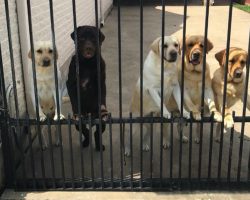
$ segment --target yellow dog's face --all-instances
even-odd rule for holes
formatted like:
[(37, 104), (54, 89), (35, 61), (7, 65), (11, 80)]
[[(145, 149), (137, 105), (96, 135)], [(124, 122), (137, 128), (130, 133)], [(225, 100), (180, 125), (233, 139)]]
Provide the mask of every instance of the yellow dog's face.
[[(39, 67), (44, 67), (44, 68), (48, 67), (53, 66), (54, 57), (53, 46), (51, 42), (49, 41), (39, 41), (34, 44), (34, 50), (36, 66)], [(32, 58), (32, 53), (30, 50), (28, 56), (30, 58)], [(56, 60), (58, 57), (57, 52), (55, 52), (56, 56)]]
[[(228, 68), (228, 81), (232, 81), (238, 83), (238, 82), (242, 82), (244, 78), (243, 73), (244, 75), (243, 71), (246, 65), (247, 59), (248, 56), (246, 51), (240, 48), (231, 47), (229, 51)], [(219, 63), (223, 70), (226, 64), (226, 49), (223, 50), (215, 54), (215, 57)]]
[[(185, 50), (186, 61), (191, 64), (185, 65), (186, 70), (192, 72), (192, 71), (197, 72), (201, 72), (202, 70), (203, 53), (204, 43), (204, 37), (199, 35), (195, 35), (191, 36), (188, 36), (186, 39), (186, 52)], [(211, 43), (209, 39), (207, 39), (207, 46), (206, 53), (207, 53), (213, 48), (213, 44)]]

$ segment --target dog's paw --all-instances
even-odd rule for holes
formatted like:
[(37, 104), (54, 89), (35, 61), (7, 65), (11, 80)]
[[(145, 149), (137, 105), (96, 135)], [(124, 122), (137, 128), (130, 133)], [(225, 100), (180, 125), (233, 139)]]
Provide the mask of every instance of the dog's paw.
[(130, 157), (131, 155), (131, 151), (129, 147), (125, 147), (125, 151), (124, 154), (126, 157)]
[(183, 135), (182, 138), (182, 142), (184, 143), (188, 143), (189, 140), (188, 137), (187, 137)]
[(215, 121), (220, 122), (222, 122), (222, 115), (217, 111), (214, 112), (214, 117)]
[(201, 114), (198, 110), (197, 112), (193, 112), (193, 116), (195, 120), (201, 120)]
[(47, 119), (46, 115), (42, 114), (40, 114), (39, 117), (41, 122), (45, 121)]
[(163, 113), (163, 117), (167, 119), (170, 119), (171, 117), (171, 113), (166, 111)]
[(55, 146), (57, 147), (62, 146), (62, 144), (59, 139), (55, 142)]
[(200, 142), (200, 138), (198, 137), (196, 137), (194, 141), (195, 141), (196, 144), (199, 144)]
[[(96, 151), (100, 152), (99, 151), (101, 150), (100, 145), (97, 145), (96, 147)], [(105, 151), (105, 147), (106, 146), (102, 145), (102, 151)]]
[(147, 152), (151, 149), (150, 148), (148, 144), (143, 144), (143, 151)]
[(220, 136), (221, 135), (215, 137), (215, 142), (220, 143)]
[(183, 111), (183, 117), (187, 119), (190, 119), (190, 113), (184, 110)]
[(233, 127), (234, 125), (234, 121), (232, 115), (227, 115), (224, 119), (224, 124), (225, 128), (229, 129)]
[(163, 145), (163, 149), (169, 149), (170, 147), (171, 146), (169, 142), (165, 142)]
[(47, 144), (43, 144), (42, 147), (42, 151), (45, 151), (48, 147), (48, 145)]
[(53, 119), (54, 121), (61, 120), (65, 119), (65, 116), (62, 114), (60, 114), (60, 119), (56, 113)]

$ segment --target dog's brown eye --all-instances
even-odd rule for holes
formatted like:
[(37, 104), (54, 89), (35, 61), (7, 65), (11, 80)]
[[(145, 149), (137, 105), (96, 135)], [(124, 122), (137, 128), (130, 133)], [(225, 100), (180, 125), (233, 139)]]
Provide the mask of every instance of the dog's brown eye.
[(234, 59), (232, 59), (228, 61), (231, 63), (234, 63)]
[(205, 46), (202, 44), (200, 44), (200, 47), (203, 48)]
[(40, 107), (43, 109), (43, 106)]
[(168, 45), (166, 44), (164, 44), (164, 48), (168, 48)]
[(189, 47), (193, 47), (195, 45), (193, 43), (189, 43), (188, 46)]
[(54, 107), (51, 107), (50, 110), (53, 110)]
[(178, 45), (176, 42), (174, 45), (177, 49)]
[(38, 48), (37, 53), (41, 54), (43, 52), (41, 51), (43, 50), (39, 49)]
[(49, 49), (49, 53), (52, 53), (54, 51), (51, 49)]
[(246, 63), (246, 62), (242, 60), (240, 63), (241, 65), (245, 65)]

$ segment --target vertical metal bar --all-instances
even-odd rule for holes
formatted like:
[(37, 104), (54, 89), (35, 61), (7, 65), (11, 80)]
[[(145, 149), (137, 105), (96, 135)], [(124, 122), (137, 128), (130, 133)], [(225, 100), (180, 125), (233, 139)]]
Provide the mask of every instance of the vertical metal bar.
[(89, 113), (88, 120), (89, 136), (90, 152), (91, 160), (90, 164), (91, 162), (91, 174), (92, 184), (92, 188), (95, 188), (95, 181), (94, 168), (93, 153), (93, 148), (92, 133), (92, 119), (90, 114)]
[[(122, 65), (121, 67), (121, 21), (120, 0), (117, 0), (118, 14), (118, 60), (119, 82), (119, 117), (121, 120), (122, 116), (122, 84), (121, 69)], [(122, 123), (120, 123), (120, 173), (121, 179), (120, 184), (122, 189), (123, 187), (123, 153), (122, 149), (123, 143), (122, 138)]]
[(150, 178), (151, 190), (153, 187), (153, 113), (151, 113), (150, 118), (150, 122), (151, 120), (150, 125)]
[(72, 135), (71, 124), (72, 126), (71, 121), (71, 117), (69, 113), (68, 116), (67, 122), (68, 126), (69, 140), (69, 146), (70, 150), (69, 153), (71, 165), (71, 183), (73, 190), (75, 187), (75, 181), (74, 166), (73, 150), (72, 141)]
[(79, 129), (79, 137), (80, 147), (80, 151), (81, 157), (80, 155), (81, 170), (82, 188), (86, 187), (85, 186), (84, 175), (84, 165), (83, 152), (83, 148), (81, 143), (82, 139), (82, 133), (83, 129), (82, 125), (81, 106), (80, 87), (80, 83), (79, 66), (79, 62), (78, 43), (78, 39), (77, 28), (76, 9), (76, 5), (75, 0), (72, 0), (73, 17), (74, 33), (75, 43), (76, 67), (77, 88), (77, 97), (78, 111), (79, 119), (78, 123)]
[(179, 183), (181, 183), (182, 173), (182, 144), (183, 130), (182, 130), (183, 128), (181, 123), (179, 138), (180, 136), (179, 141), (179, 164), (178, 175)]
[(200, 125), (200, 137), (199, 152), (199, 156), (198, 173), (198, 178), (200, 181), (201, 176), (201, 172), (202, 166), (201, 167), (202, 162), (203, 138), (203, 125), (204, 109), (204, 105), (205, 87), (205, 83), (206, 66), (206, 62), (207, 44), (208, 27), (209, 15), (209, 1), (207, 1), (206, 4), (206, 8), (205, 23), (204, 40), (203, 57), (203, 61), (202, 78), (202, 83), (201, 106), (201, 115), (202, 119)]
[(161, 58), (161, 105), (160, 114), (161, 118), (160, 129), (160, 186), (162, 189), (162, 179), (163, 161), (163, 114), (164, 96), (164, 60), (164, 48), (165, 24), (165, 8), (166, 0), (162, 0), (162, 25), (161, 34), (162, 40), (161, 53), (162, 51)]
[(238, 165), (237, 178), (237, 182), (241, 181), (240, 180), (241, 165), (242, 159), (243, 145), (244, 133), (245, 129), (245, 125), (246, 107), (247, 103), (248, 89), (249, 73), (250, 59), (250, 34), (249, 32), (248, 47), (248, 55), (246, 67), (246, 77), (245, 81), (244, 96), (243, 103), (242, 120), (241, 128), (240, 143), (239, 156)]
[(192, 144), (193, 128), (193, 116), (191, 112), (190, 124), (189, 135), (189, 160), (188, 175), (189, 181), (191, 181), (192, 167)]
[(224, 125), (225, 108), (226, 102), (226, 97), (227, 85), (228, 63), (230, 47), (231, 29), (232, 20), (232, 16), (233, 0), (230, 0), (229, 10), (228, 25), (227, 37), (226, 54), (226, 61), (224, 75), (224, 82), (223, 95), (223, 99), (222, 116), (223, 116), (221, 126), (220, 144), (219, 151), (218, 169), (218, 174), (217, 176), (219, 182), (221, 178), (221, 167), (222, 157), (223, 143), (223, 139), (224, 133), (223, 135)]
[[(14, 97), (14, 101), (16, 114), (17, 124), (17, 129), (19, 137), (22, 138), (22, 134), (21, 130), (20, 121), (19, 123), (20, 116), (18, 104), (17, 92), (16, 83), (15, 66), (14, 59), (12, 42), (11, 29), (10, 22), (9, 7), (8, 2), (9, 1), (5, 0), (5, 12), (7, 29), (8, 37), (8, 41), (10, 57), (11, 72), (12, 78), (13, 87)], [(20, 140), (21, 159), (22, 171), (22, 177), (26, 183), (26, 175), (25, 162), (25, 158), (24, 154), (22, 141)]]
[(44, 157), (42, 146), (41, 130), (40, 121), (39, 111), (38, 102), (38, 94), (37, 87), (36, 70), (35, 63), (34, 48), (33, 37), (32, 24), (32, 20), (31, 7), (30, 0), (27, 0), (27, 4), (28, 20), (29, 30), (30, 44), (31, 50), (30, 48), (31, 53), (32, 65), (33, 81), (34, 85), (35, 105), (36, 117), (37, 122), (38, 136), (40, 148), (41, 158), (42, 179), (43, 184), (43, 188), (46, 188), (45, 172)]
[[(231, 128), (230, 141), (229, 154), (228, 165), (227, 180), (229, 184), (231, 181), (231, 172), (232, 156), (233, 145), (234, 139), (234, 127)], [(233, 119), (235, 116), (235, 110), (233, 113)]]
[(114, 188), (114, 182), (113, 175), (114, 177), (113, 170), (113, 139), (112, 124), (112, 117), (110, 113), (109, 112), (109, 117), (108, 115), (109, 121), (109, 132), (110, 148), (110, 167), (111, 171), (110, 169), (111, 184), (111, 188)]
[(130, 185), (132, 191), (133, 189), (133, 133), (132, 135), (133, 131), (132, 116), (132, 115), (131, 111), (129, 115), (130, 119), (130, 144), (131, 158), (130, 173)]
[(52, 140), (51, 127), (51, 120), (49, 116), (48, 115), (47, 119), (48, 137), (49, 135), (48, 139), (49, 137), (49, 148), (48, 146), (50, 154), (50, 159), (52, 172), (53, 186), (54, 190), (56, 188), (55, 173), (54, 157), (53, 146)]
[(214, 113), (212, 113), (211, 118), (210, 133), (209, 149), (209, 154), (208, 169), (208, 180), (210, 180), (211, 176), (211, 171), (212, 159), (213, 143), (213, 137), (214, 121)]
[[(101, 187), (103, 190), (104, 186), (104, 179), (103, 164), (103, 160), (102, 135), (102, 127), (101, 104), (101, 73), (100, 64), (101, 48), (99, 42), (99, 31), (97, 31), (97, 66), (98, 84), (98, 97), (99, 115), (99, 132), (100, 138), (99, 136), (100, 142), (100, 154), (101, 166), (100, 164), (101, 172)], [(95, 0), (95, 18), (96, 28), (99, 28), (99, 23), (98, 6), (98, 2), (99, 1)]]
[(183, 30), (182, 47), (182, 63), (181, 80), (181, 117), (183, 117), (183, 113), (184, 97), (184, 70), (185, 60), (186, 44), (186, 26), (187, 10), (187, 0), (184, 0), (184, 6), (183, 23)]
[(250, 150), (249, 152), (248, 165), (248, 179), (247, 179), (249, 182), (250, 178)]
[(32, 176), (33, 188), (34, 189), (37, 187), (36, 184), (35, 178), (36, 180), (35, 171), (35, 167), (34, 158), (33, 147), (32, 143), (33, 143), (32, 139), (32, 135), (30, 125), (29, 116), (27, 112), (26, 114), (26, 123), (28, 127), (28, 135), (29, 145), (30, 149), (29, 147), (30, 153), (30, 164)]
[(9, 128), (10, 130), (9, 121), (9, 115), (7, 111), (8, 109), (8, 105), (6, 95), (4, 74), (2, 58), (1, 43), (0, 46), (0, 72), (1, 90), (3, 98), (3, 107), (5, 110), (2, 117), (3, 117), (6, 126), (1, 126), (2, 150), (3, 149), (4, 162), (5, 176), (7, 177), (6, 184), (7, 186), (12, 187), (16, 187), (16, 179), (15, 159), (14, 154), (12, 154), (12, 148), (11, 141), (9, 137), (10, 133)]
[[(140, 117), (143, 117), (143, 2), (144, 4), (143, 0), (140, 0)], [(142, 190), (143, 186), (143, 125), (144, 124), (140, 123), (140, 175), (141, 173), (140, 180), (140, 187)]]
[[(61, 98), (61, 94), (59, 97), (59, 89), (61, 90), (62, 86), (58, 84), (58, 73), (56, 49), (55, 34), (54, 21), (53, 2), (52, 0), (49, 0), (50, 15), (51, 25), (51, 31), (53, 47), (54, 67), (55, 86), (56, 96), (56, 102), (57, 113), (56, 112), (55, 115), (57, 114), (58, 117), (57, 124), (57, 134), (59, 135), (60, 145), (60, 146), (61, 166), (63, 182), (63, 188), (65, 188), (65, 175), (64, 162), (63, 149), (62, 140), (61, 125), (60, 118), (61, 110), (59, 101), (62, 101), (58, 99)], [(61, 82), (60, 84), (62, 84)]]
[(173, 172), (173, 130), (174, 122), (173, 113), (171, 113), (171, 117), (170, 132), (170, 181), (172, 184)]
[[(186, 37), (186, 26), (187, 8), (187, 0), (184, 0), (184, 7), (183, 24), (183, 29), (182, 50), (182, 64), (181, 81), (181, 108), (180, 112), (181, 114), (181, 118), (183, 117), (183, 113), (184, 97), (184, 71), (185, 57), (186, 43), (185, 45)], [(182, 122), (177, 122), (180, 123), (181, 128), (177, 131), (179, 131), (180, 139), (180, 143), (179, 160), (179, 170), (178, 177), (180, 182), (181, 176), (182, 158), (182, 141), (183, 133)]]

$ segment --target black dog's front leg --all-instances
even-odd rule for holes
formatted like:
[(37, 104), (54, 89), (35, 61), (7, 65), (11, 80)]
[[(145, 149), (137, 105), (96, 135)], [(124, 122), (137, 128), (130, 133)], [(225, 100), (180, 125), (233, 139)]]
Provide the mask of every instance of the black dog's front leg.
[[(94, 134), (95, 138), (95, 143), (97, 152), (98, 150), (99, 152), (101, 148), (100, 141), (100, 137), (102, 137), (102, 135), (100, 135), (100, 131), (99, 127), (101, 126), (97, 125), (96, 126), (96, 130)], [(105, 131), (106, 125), (103, 121), (102, 124), (102, 128), (101, 133), (103, 133)], [(102, 144), (102, 148), (103, 152), (105, 150), (105, 146), (103, 145)]]
[[(82, 133), (84, 136), (84, 141), (82, 141), (82, 144), (83, 148), (90, 146), (89, 145), (89, 130), (85, 127), (87, 126), (82, 124)], [(79, 130), (79, 125), (76, 125), (76, 128), (79, 132), (81, 134)]]

